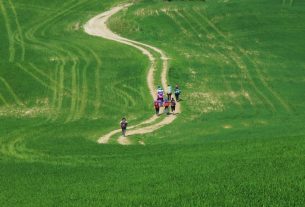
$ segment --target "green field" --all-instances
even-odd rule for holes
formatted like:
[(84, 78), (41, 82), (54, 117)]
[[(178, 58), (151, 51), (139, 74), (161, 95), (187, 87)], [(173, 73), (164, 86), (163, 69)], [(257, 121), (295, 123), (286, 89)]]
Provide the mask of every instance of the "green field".
[[(111, 18), (109, 24), (111, 29), (122, 36), (158, 47), (170, 57), (169, 82), (174, 85), (179, 84), (182, 90), (182, 112), (172, 124), (150, 134), (131, 136), (133, 145), (121, 146), (112, 139), (108, 145), (99, 145), (95, 142), (102, 135), (117, 128), (122, 116), (126, 116), (131, 124), (138, 124), (153, 114), (152, 102), (146, 82), (146, 76), (149, 66), (147, 57), (134, 48), (86, 34), (82, 27), (90, 18), (125, 1), (121, 0), (52, 0), (0, 0), (0, 206), (189, 206), (305, 206), (305, 200), (305, 2), (298, 0), (232, 0), (180, 1), (142, 0)], [(147, 145), (138, 145), (137, 140), (143, 140)]]

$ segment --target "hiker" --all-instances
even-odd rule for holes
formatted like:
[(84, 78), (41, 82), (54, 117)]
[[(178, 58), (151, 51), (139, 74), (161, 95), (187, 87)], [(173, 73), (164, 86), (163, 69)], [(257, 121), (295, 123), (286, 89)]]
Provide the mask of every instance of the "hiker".
[(164, 107), (164, 113), (168, 115), (170, 114), (169, 109), (170, 103), (166, 98), (164, 101), (164, 105), (165, 109)]
[(125, 137), (126, 136), (126, 132), (128, 123), (126, 119), (126, 118), (123, 117), (120, 123), (122, 131), (122, 135)]
[(158, 86), (157, 89), (157, 93), (161, 93), (162, 92), (163, 93), (164, 92), (161, 86)]
[(175, 97), (177, 102), (181, 101), (180, 100), (179, 97), (181, 93), (181, 90), (180, 90), (178, 85), (176, 85), (175, 90)]
[(171, 100), (172, 92), (172, 86), (170, 85), (168, 85), (167, 92), (167, 96), (168, 100)]
[(154, 101), (154, 106), (156, 113), (157, 116), (159, 116), (160, 104), (161, 103), (157, 100)]
[(171, 101), (171, 110), (174, 115), (175, 113), (176, 102), (174, 98), (172, 98)]
[(159, 86), (158, 85), (157, 96), (157, 100), (161, 102), (161, 105), (159, 106), (163, 106), (164, 97), (164, 93), (163, 89)]

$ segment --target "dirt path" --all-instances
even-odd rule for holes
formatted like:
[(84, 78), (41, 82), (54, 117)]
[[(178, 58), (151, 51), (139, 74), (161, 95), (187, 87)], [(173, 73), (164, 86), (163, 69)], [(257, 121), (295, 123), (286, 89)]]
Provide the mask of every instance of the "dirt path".
[[(114, 33), (108, 28), (106, 23), (110, 17), (133, 4), (129, 3), (115, 7), (108, 11), (102, 13), (94, 17), (87, 22), (84, 27), (86, 33), (93, 36), (97, 36), (131, 46), (141, 51), (145, 55), (147, 56), (150, 61), (150, 67), (147, 76), (147, 82), (150, 93), (153, 99), (155, 98), (156, 94), (156, 89), (154, 81), (154, 73), (156, 69), (157, 62), (156, 59), (161, 59), (162, 63), (161, 82), (164, 89), (167, 88), (168, 58), (164, 52), (158, 48), (122, 37)], [(127, 136), (150, 133), (162, 127), (171, 123), (176, 119), (176, 115), (169, 115), (162, 119), (162, 118), (154, 115), (150, 118), (137, 125), (132, 126), (128, 127)], [(120, 128), (109, 133), (99, 138), (98, 143), (105, 144), (111, 139), (111, 137), (119, 133), (120, 133)], [(120, 137), (117, 141), (121, 144), (131, 144), (129, 139)], [(181, 113), (180, 104), (177, 104), (176, 109), (176, 113)], [(159, 57), (154, 56), (149, 50), (152, 50), (159, 54)], [(155, 122), (158, 119), (162, 120), (156, 123)]]

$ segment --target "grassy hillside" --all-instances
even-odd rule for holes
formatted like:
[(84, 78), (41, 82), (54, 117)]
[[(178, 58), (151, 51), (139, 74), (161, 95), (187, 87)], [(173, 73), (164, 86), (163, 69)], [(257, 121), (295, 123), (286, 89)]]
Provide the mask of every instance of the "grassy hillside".
[(69, 137), (73, 140), (76, 136), (94, 141), (102, 133), (117, 127), (118, 121), (124, 115), (128, 116), (131, 121), (137, 122), (150, 115), (147, 111), (150, 100), (147, 94), (146, 79), (146, 70), (148, 62), (142, 54), (130, 48), (96, 38), (92, 38), (83, 32), (82, 25), (91, 17), (106, 8), (110, 8), (115, 2), (108, 3), (79, 1), (68, 1), (64, 4), (60, 1), (41, 3), (34, 1), (1, 1), (1, 42), (3, 42), (1, 49), (0, 94), (0, 111), (2, 122), (0, 134), (7, 137), (9, 132), (16, 133), (24, 136), (28, 133), (31, 138), (33, 132), (27, 127), (34, 127), (46, 132), (40, 134), (47, 140), (60, 137)]
[[(199, 1), (140, 1), (130, 8), (112, 18), (109, 24), (113, 30), (127, 37), (159, 47), (171, 57), (169, 74), (170, 82), (182, 86), (183, 112), (173, 124), (151, 134), (143, 136), (146, 146), (96, 145), (96, 138), (116, 127), (121, 115), (125, 115), (135, 124), (151, 114), (151, 103), (145, 80), (148, 62), (144, 55), (129, 47), (90, 36), (84, 33), (81, 26), (94, 15), (106, 10), (121, 1), (70, 1), (0, 0), (0, 165), (0, 202), (6, 206), (210, 206), (304, 206), (304, 196), (305, 102), (305, 66), (304, 61), (305, 45), (305, 4), (300, 1), (260, 0)], [(138, 140), (139, 136), (130, 139)]]

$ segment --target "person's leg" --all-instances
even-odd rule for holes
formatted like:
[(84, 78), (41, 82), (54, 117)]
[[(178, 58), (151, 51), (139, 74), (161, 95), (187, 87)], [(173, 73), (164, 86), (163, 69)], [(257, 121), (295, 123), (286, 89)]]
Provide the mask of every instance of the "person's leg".
[(176, 101), (178, 101), (178, 94), (175, 94)]
[(122, 134), (125, 138), (126, 134), (126, 129), (122, 129)]

